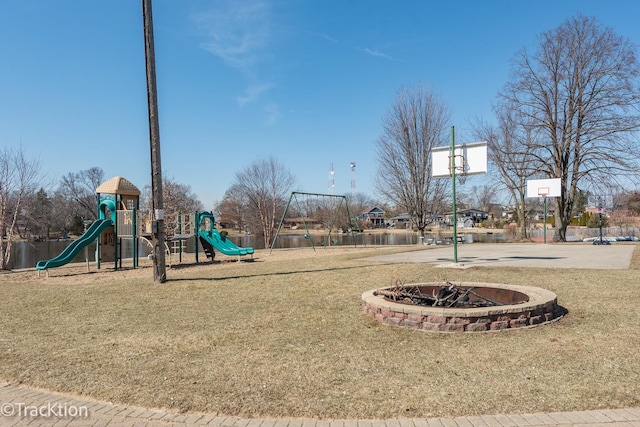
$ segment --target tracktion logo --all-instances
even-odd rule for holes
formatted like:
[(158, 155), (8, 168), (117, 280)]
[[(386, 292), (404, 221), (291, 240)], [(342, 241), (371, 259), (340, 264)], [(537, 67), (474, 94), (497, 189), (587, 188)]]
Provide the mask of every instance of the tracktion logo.
[(89, 409), (85, 406), (70, 405), (65, 403), (48, 403), (41, 405), (30, 405), (19, 402), (14, 402), (10, 403), (4, 403), (0, 405), (0, 416), (7, 417), (32, 418), (89, 418)]

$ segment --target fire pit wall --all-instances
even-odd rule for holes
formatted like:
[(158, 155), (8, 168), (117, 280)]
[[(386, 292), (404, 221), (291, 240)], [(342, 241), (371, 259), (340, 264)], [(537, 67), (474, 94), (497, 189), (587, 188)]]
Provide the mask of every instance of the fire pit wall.
[[(501, 284), (465, 282), (456, 284), (461, 287), (472, 287), (474, 291), (497, 300), (507, 305), (476, 308), (454, 308), (419, 306), (390, 300), (381, 296), (374, 295), (376, 290), (371, 290), (362, 294), (362, 309), (364, 313), (385, 324), (415, 328), (427, 331), (446, 332), (471, 332), (494, 331), (538, 325), (555, 319), (563, 315), (563, 311), (557, 303), (557, 298), (554, 293), (544, 289), (533, 287)], [(422, 293), (430, 294), (441, 287), (441, 284), (427, 283), (410, 285), (419, 287)]]

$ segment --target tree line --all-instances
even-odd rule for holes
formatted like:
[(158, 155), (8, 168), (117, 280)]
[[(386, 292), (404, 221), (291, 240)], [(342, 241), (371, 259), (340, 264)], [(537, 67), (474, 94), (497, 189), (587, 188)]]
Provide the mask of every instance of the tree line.
[[(501, 192), (509, 195), (505, 203), (513, 206), (520, 239), (527, 239), (527, 213), (530, 207), (539, 204), (539, 200), (526, 200), (526, 182), (531, 179), (560, 178), (562, 194), (554, 199), (554, 239), (565, 242), (567, 228), (575, 216), (583, 211), (588, 194), (618, 194), (618, 208), (626, 205), (621, 199), (627, 198), (629, 211), (635, 211), (636, 192), (630, 190), (638, 185), (640, 166), (640, 146), (637, 139), (640, 122), (640, 87), (638, 80), (640, 69), (635, 45), (594, 19), (578, 15), (568, 19), (559, 26), (540, 35), (538, 44), (533, 52), (523, 49), (515, 54), (511, 76), (497, 96), (494, 122), (477, 121), (473, 128), (474, 137), (487, 141), (491, 184), (474, 188), (465, 197), (482, 207), (494, 205), (494, 200)], [(413, 227), (423, 234), (437, 215), (448, 211), (451, 205), (450, 180), (432, 178), (432, 149), (448, 145), (451, 114), (446, 102), (425, 84), (401, 88), (383, 120), (381, 135), (376, 142), (377, 171), (375, 185), (377, 191), (396, 212), (409, 214)], [(274, 158), (257, 162), (237, 174), (234, 185), (227, 190), (219, 208), (222, 218), (232, 218), (239, 224), (258, 224), (268, 247), (285, 194), (294, 189), (295, 179)]]
[[(576, 205), (583, 194), (621, 194), (638, 185), (640, 165), (640, 146), (637, 138), (640, 125), (640, 87), (638, 80), (640, 69), (635, 45), (594, 19), (578, 15), (539, 36), (539, 43), (533, 52), (523, 49), (515, 54), (511, 76), (497, 96), (494, 108), (495, 122), (478, 121), (474, 127), (475, 137), (488, 142), (488, 154), (493, 181), (508, 193), (515, 210), (521, 238), (527, 238), (526, 217), (526, 182), (531, 179), (559, 178), (561, 182), (561, 195), (555, 198), (555, 240), (565, 241), (567, 228), (576, 213)], [(430, 153), (434, 146), (447, 144), (449, 117), (447, 105), (424, 85), (400, 90), (383, 123), (383, 133), (378, 142), (378, 190), (396, 203), (406, 208), (421, 231), (425, 228), (424, 222), (443, 200), (448, 205), (446, 182), (430, 179)]]
[[(495, 122), (476, 120), (473, 132), (478, 139), (487, 140), (491, 185), (472, 188), (476, 203), (487, 205), (501, 192), (508, 194), (508, 203), (513, 205), (522, 240), (527, 237), (526, 212), (531, 203), (526, 200), (526, 182), (531, 179), (556, 178), (561, 179), (561, 195), (554, 200), (555, 240), (566, 241), (566, 231), (587, 193), (626, 195), (628, 210), (638, 213), (640, 193), (629, 188), (637, 188), (640, 168), (640, 146), (637, 138), (640, 125), (640, 68), (635, 45), (594, 19), (578, 15), (541, 35), (534, 51), (523, 49), (515, 54), (510, 78), (498, 94), (494, 108)], [(354, 213), (374, 204), (397, 213), (407, 213), (416, 229), (423, 235), (437, 213), (447, 212), (451, 203), (450, 180), (432, 178), (431, 152), (435, 147), (448, 145), (451, 114), (446, 102), (424, 83), (401, 88), (383, 120), (381, 134), (376, 143), (377, 170), (375, 188), (384, 200), (374, 200), (362, 195), (352, 195), (350, 202)], [(95, 190), (105, 177), (103, 171), (96, 167), (66, 174), (52, 191), (41, 185), (39, 162), (26, 156), (22, 149), (5, 148), (0, 153), (0, 227), (3, 237), (0, 244), (0, 270), (9, 264), (11, 242), (18, 238), (30, 239), (51, 237), (51, 233), (80, 233), (86, 222), (94, 220), (97, 214)], [(270, 245), (288, 196), (296, 187), (296, 180), (285, 165), (273, 157), (258, 160), (236, 173), (234, 181), (215, 208), (218, 219), (263, 236), (266, 246)], [(176, 213), (202, 210), (202, 204), (186, 185), (164, 179), (165, 222), (169, 224)], [(148, 206), (150, 189), (144, 188), (141, 208)]]
[[(527, 239), (527, 210), (540, 200), (526, 200), (526, 184), (529, 179), (560, 178), (562, 194), (554, 199), (554, 239), (565, 242), (567, 228), (584, 207), (583, 199), (589, 194), (614, 194), (634, 200), (630, 187), (637, 187), (640, 168), (640, 146), (637, 139), (640, 122), (640, 87), (638, 80), (640, 69), (635, 45), (594, 19), (578, 15), (568, 19), (559, 26), (540, 35), (539, 43), (533, 52), (523, 49), (515, 54), (511, 76), (497, 96), (494, 122), (476, 121), (473, 132), (478, 139), (487, 141), (492, 184), (472, 189), (471, 199), (481, 206), (489, 206), (499, 193), (505, 192), (509, 195), (507, 203), (513, 206), (520, 239)], [(432, 178), (432, 149), (448, 145), (451, 114), (446, 102), (425, 84), (400, 88), (382, 123), (382, 133), (376, 142), (377, 170), (375, 186), (378, 193), (400, 213), (408, 213), (413, 225), (422, 235), (437, 215), (448, 211), (451, 205), (450, 180)], [(246, 220), (237, 208), (245, 203), (252, 207), (241, 211), (260, 215), (261, 230), (268, 246), (279, 202), (283, 203), (282, 196), (292, 189), (293, 180), (277, 181), (275, 171), (283, 168), (272, 159), (253, 166), (236, 176), (236, 184), (227, 191), (221, 206), (226, 215), (233, 213), (240, 223)], [(248, 176), (258, 178), (261, 174), (257, 170), (264, 170), (271, 179), (244, 179)], [(279, 192), (265, 185), (282, 182)], [(260, 197), (248, 197), (255, 192)], [(268, 196), (274, 201), (266, 204)]]
[[(81, 235), (84, 231), (98, 216), (98, 203), (96, 191), (100, 184), (105, 181), (104, 172), (100, 167), (94, 167), (76, 172), (70, 172), (63, 176), (57, 184), (43, 184), (46, 180), (40, 173), (40, 161), (36, 158), (29, 158), (22, 147), (17, 148), (4, 148), (0, 153), (0, 228), (2, 239), (0, 239), (0, 269), (7, 269), (10, 264), (11, 246), (17, 240), (37, 241), (41, 240), (67, 238), (73, 235)], [(169, 208), (165, 210), (165, 217), (168, 224), (177, 223), (178, 213), (202, 210), (202, 204), (188, 186), (169, 178), (163, 178), (163, 197)], [(151, 203), (151, 187), (147, 186), (141, 190), (140, 211), (148, 213)]]

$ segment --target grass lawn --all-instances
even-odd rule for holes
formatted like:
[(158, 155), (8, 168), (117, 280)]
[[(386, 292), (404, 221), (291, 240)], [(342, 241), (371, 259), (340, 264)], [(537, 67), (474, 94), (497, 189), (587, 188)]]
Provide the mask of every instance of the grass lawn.
[[(630, 270), (553, 269), (478, 267), (462, 270), (437, 268), (426, 264), (391, 264), (362, 260), (367, 256), (418, 249), (414, 248), (377, 248), (301, 250), (257, 251), (254, 262), (217, 262), (213, 264), (188, 265), (168, 270), (168, 281), (162, 285), (152, 285), (152, 270), (148, 265), (136, 270), (87, 272), (82, 264), (50, 271), (50, 277), (37, 278), (34, 270), (0, 274), (0, 379), (124, 404), (252, 417), (380, 418), (450, 416), (627, 407), (640, 405), (640, 253), (635, 251)], [(382, 325), (361, 313), (361, 294), (367, 290), (390, 285), (395, 276), (408, 283), (443, 281), (476, 281), (538, 286), (553, 291), (569, 313), (560, 321), (534, 328), (496, 333), (439, 334)]]

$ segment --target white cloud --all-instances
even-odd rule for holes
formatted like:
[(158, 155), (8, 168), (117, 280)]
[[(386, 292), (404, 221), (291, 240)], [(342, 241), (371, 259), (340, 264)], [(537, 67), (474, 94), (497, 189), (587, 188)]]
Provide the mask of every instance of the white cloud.
[(276, 123), (280, 117), (281, 116), (279, 107), (278, 105), (274, 103), (269, 103), (271, 104), (266, 105), (264, 109), (264, 111), (266, 114), (266, 124), (268, 125), (272, 125)]
[(315, 35), (319, 37), (334, 43), (338, 43), (338, 40), (335, 39), (323, 33), (312, 33)]
[(367, 49), (369, 48), (365, 48), (361, 50), (365, 51), (364, 52), (372, 56), (378, 57), (386, 59), (392, 59), (392, 57), (391, 56), (381, 52), (375, 50)]
[(213, 3), (209, 10), (194, 15), (194, 20), (199, 27), (206, 35), (208, 40), (202, 43), (203, 48), (221, 59), (224, 63), (245, 73), (250, 74), (254, 66), (259, 62), (262, 51), (268, 46), (271, 32), (270, 13), (269, 4), (262, 0), (246, 0), (241, 1), (227, 0), (221, 0)]
[[(351, 49), (358, 50), (375, 57), (392, 60), (393, 58), (389, 55), (379, 51), (367, 48), (361, 48), (354, 46), (347, 46)], [(324, 33), (314, 32), (313, 35), (321, 38), (336, 44), (341, 45), (341, 43), (336, 39)]]
[(271, 8), (268, 0), (216, 0), (207, 3), (208, 9), (193, 16), (194, 21), (205, 35), (206, 41), (201, 44), (202, 48), (211, 53), (222, 60), (224, 64), (241, 72), (249, 83), (244, 93), (236, 98), (238, 104), (240, 108), (252, 103), (257, 102), (260, 96), (272, 88), (273, 84), (265, 81), (260, 75), (266, 59), (270, 59), (269, 47), (272, 41), (272, 18)]
[(262, 93), (266, 92), (271, 89), (273, 85), (269, 83), (263, 84), (253, 84), (248, 86), (245, 90), (244, 96), (237, 97), (238, 106), (242, 107), (248, 104), (255, 102)]

